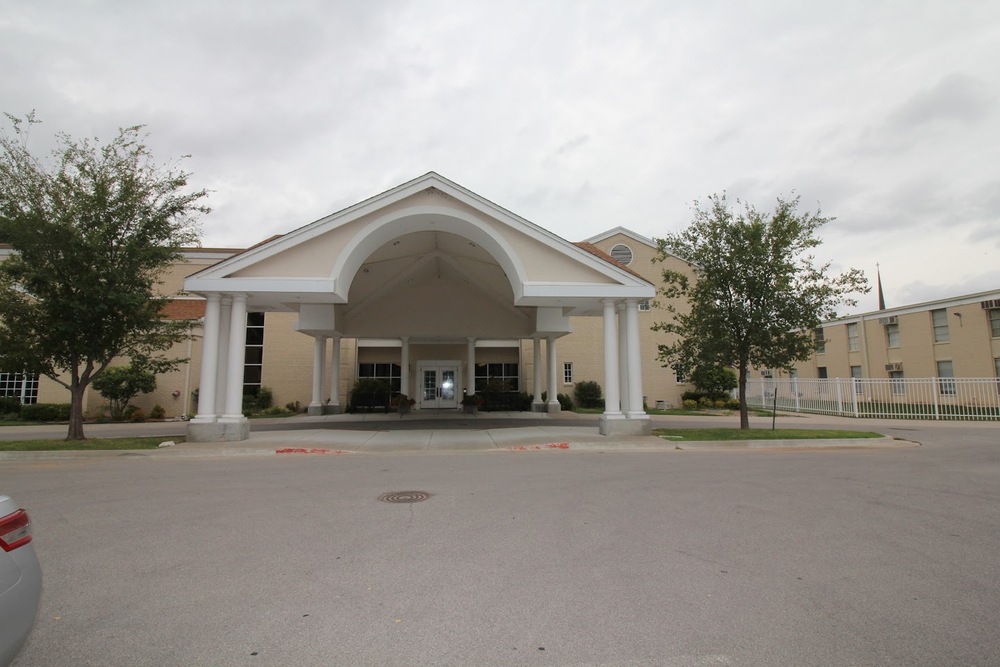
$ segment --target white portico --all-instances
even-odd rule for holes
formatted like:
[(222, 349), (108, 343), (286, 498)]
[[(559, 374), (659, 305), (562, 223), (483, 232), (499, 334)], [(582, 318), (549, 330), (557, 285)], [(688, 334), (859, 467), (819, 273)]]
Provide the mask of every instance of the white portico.
[[(296, 330), (314, 339), (312, 386), (311, 412), (341, 405), (338, 377), (342, 339), (394, 348), (401, 392), (418, 400), (416, 408), (456, 409), (462, 393), (475, 393), (474, 370), (477, 358), (491, 347), (530, 341), (534, 352), (533, 375), (526, 384), (535, 396), (533, 410), (557, 411), (558, 339), (571, 331), (570, 316), (603, 317), (604, 345), (593, 354), (603, 356), (605, 405), (600, 431), (607, 435), (649, 433), (650, 423), (643, 409), (638, 304), (656, 295), (653, 285), (585, 244), (572, 244), (432, 172), (351, 207), (259, 245), (187, 278), (184, 289), (207, 299), (197, 413), (188, 426), (191, 441), (235, 440), (248, 438), (249, 425), (241, 413), (247, 312), (297, 312)], [(547, 391), (548, 403), (539, 399)]]

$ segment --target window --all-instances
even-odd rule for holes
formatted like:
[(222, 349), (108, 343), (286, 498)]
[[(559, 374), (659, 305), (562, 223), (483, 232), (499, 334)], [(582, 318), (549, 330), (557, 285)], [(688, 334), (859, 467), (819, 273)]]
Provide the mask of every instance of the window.
[(633, 261), (633, 252), (627, 245), (621, 244), (617, 244), (611, 248), (610, 255), (614, 260), (628, 267)]
[(638, 303), (638, 310), (641, 312), (647, 312), (651, 310), (651, 304), (650, 300), (645, 300)]
[(956, 386), (954, 381), (953, 366), (952, 361), (937, 361), (937, 373), (939, 380), (940, 393), (943, 395), (954, 395), (956, 392)]
[(889, 324), (885, 326), (886, 343), (888, 348), (900, 348), (900, 341), (899, 324)]
[(257, 395), (261, 387), (262, 375), (265, 313), (261, 312), (249, 312), (247, 316), (246, 341), (245, 352), (243, 395)]
[(997, 378), (997, 388), (1000, 393), (1000, 358), (994, 358), (995, 367), (995, 371)]
[(359, 363), (358, 368), (358, 378), (385, 380), (388, 384), (392, 393), (399, 393), (401, 390), (401, 367), (398, 363)]
[[(861, 366), (851, 366), (850, 368), (851, 376), (853, 380), (861, 380), (863, 376), (862, 375), (862, 370)], [(863, 394), (863, 386), (861, 382), (854, 382), (855, 390), (855, 394)]]
[(825, 344), (824, 331), (822, 327), (814, 329), (814, 334), (816, 350), (817, 354), (821, 354), (825, 353)]
[(675, 374), (675, 379), (678, 384), (682, 384), (686, 383), (687, 379), (687, 374), (686, 367), (682, 364), (678, 363), (673, 365), (673, 369)]
[(488, 388), (494, 391), (502, 387), (502, 391), (513, 392), (518, 391), (518, 363), (477, 363), (475, 367), (475, 389), (477, 393), (485, 392)]
[(570, 386), (573, 382), (573, 369), (572, 362), (564, 362), (563, 367), (563, 383)]
[(948, 327), (947, 314), (947, 309), (931, 310), (932, 323), (934, 332), (934, 343), (948, 342), (950, 340)]
[(856, 322), (847, 324), (848, 347), (849, 351), (859, 351), (859, 346), (858, 325)]
[(901, 395), (905, 394), (905, 384), (903, 381), (903, 371), (890, 371), (889, 374), (892, 391), (893, 395)]
[(1000, 308), (996, 309), (989, 309), (988, 314), (990, 325), (991, 337), (1000, 338)]
[(817, 367), (817, 375), (818, 379), (828, 379), (827, 367)]
[(37, 403), (38, 389), (38, 375), (27, 373), (12, 373), (0, 372), (0, 397), (14, 397), (18, 399), (22, 405)]

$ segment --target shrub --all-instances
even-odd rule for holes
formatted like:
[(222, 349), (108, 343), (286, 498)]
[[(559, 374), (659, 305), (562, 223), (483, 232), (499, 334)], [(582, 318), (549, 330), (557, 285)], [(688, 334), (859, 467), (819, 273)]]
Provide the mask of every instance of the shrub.
[(557, 395), (557, 399), (559, 403), (562, 410), (567, 411), (571, 411), (574, 406), (572, 398), (568, 394), (558, 393)]
[(262, 414), (268, 416), (283, 416), (288, 414), (292, 412), (285, 407), (277, 406), (273, 406), (263, 411)]
[(732, 410), (738, 410), (740, 407), (739, 400), (732, 398), (726, 399), (726, 408)]
[(707, 393), (702, 391), (693, 390), (689, 390), (682, 393), (682, 401), (692, 400), (697, 403), (701, 398), (707, 397)]
[(714, 401), (707, 396), (702, 396), (698, 401), (698, 405), (700, 409), (709, 409), (714, 407)]
[(273, 402), (273, 393), (271, 389), (265, 386), (260, 386), (255, 394), (244, 394), (242, 402), (242, 411), (244, 415), (257, 414), (266, 410), (272, 406)]
[(0, 414), (0, 421), (16, 421), (20, 419), (20, 414), (15, 412), (6, 413)]
[(713, 406), (717, 409), (726, 409), (728, 401), (724, 399), (716, 399)]
[(390, 385), (386, 380), (373, 378), (358, 378), (355, 383), (350, 393), (348, 403), (348, 412), (355, 412), (359, 409), (369, 409), (375, 407), (388, 407), (388, 402), (390, 398)]
[(732, 369), (721, 366), (698, 366), (691, 374), (691, 381), (699, 391), (703, 392), (713, 399), (726, 399), (730, 392), (738, 386), (737, 376)]
[(291, 413), (296, 413), (301, 412), (302, 408), (301, 407), (301, 403), (298, 401), (294, 401), (286, 404), (285, 407), (286, 410)]
[(596, 381), (582, 381), (575, 384), (575, 390), (576, 399), (580, 406), (584, 408), (598, 408), (603, 407), (602, 388)]
[(157, 403), (150, 411), (149, 416), (152, 419), (164, 419), (165, 415), (165, 409)]
[(21, 404), (19, 398), (12, 396), (0, 396), (0, 413), (7, 415), (11, 413), (20, 414), (21, 410)]
[(135, 423), (146, 422), (146, 416), (142, 409), (136, 406), (129, 405), (126, 411), (126, 419), (131, 422)]
[(694, 410), (698, 409), (698, 401), (690, 399), (685, 399), (682, 404), (684, 409), (690, 410)]
[(93, 387), (107, 400), (111, 419), (115, 421), (130, 420), (129, 403), (137, 395), (152, 392), (156, 387), (156, 377), (153, 371), (139, 363), (126, 366), (109, 367), (93, 381)]
[(269, 408), (273, 406), (273, 392), (269, 387), (261, 386), (258, 391), (256, 397), (256, 406), (259, 411), (267, 410)]
[(534, 395), (526, 392), (520, 392), (518, 396), (518, 411), (531, 411)]
[(26, 421), (40, 421), (44, 422), (61, 421), (69, 421), (71, 405), (67, 403), (63, 404), (49, 403), (37, 403), (22, 406), (21, 413), (21, 418)]

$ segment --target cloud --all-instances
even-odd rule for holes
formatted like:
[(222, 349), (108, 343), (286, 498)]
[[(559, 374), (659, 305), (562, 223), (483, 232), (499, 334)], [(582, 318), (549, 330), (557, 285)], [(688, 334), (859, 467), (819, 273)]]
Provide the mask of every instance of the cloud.
[(947, 122), (953, 121), (962, 124), (974, 124), (987, 118), (990, 109), (994, 103), (994, 99), (984, 82), (962, 73), (952, 73), (939, 80), (934, 86), (919, 91), (889, 115), (887, 124), (901, 128), (917, 127), (938, 121)]

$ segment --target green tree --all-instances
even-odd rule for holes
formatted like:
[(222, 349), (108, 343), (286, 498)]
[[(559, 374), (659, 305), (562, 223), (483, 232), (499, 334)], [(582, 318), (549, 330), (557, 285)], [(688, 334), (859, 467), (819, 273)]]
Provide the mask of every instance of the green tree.
[(140, 394), (152, 392), (156, 387), (156, 372), (166, 365), (137, 359), (127, 366), (111, 366), (93, 380), (93, 387), (108, 401), (111, 420), (123, 421), (129, 404), (134, 397)]
[[(787, 200), (779, 197), (774, 213), (764, 213), (738, 200), (735, 212), (724, 195), (712, 195), (705, 208), (695, 202), (693, 221), (682, 231), (657, 240), (659, 262), (672, 254), (690, 263), (696, 276), (693, 281), (681, 273), (665, 268), (663, 293), (672, 320), (655, 324), (653, 329), (676, 335), (676, 342), (659, 345), (659, 358), (664, 364), (679, 363), (687, 367), (730, 366), (737, 368), (741, 430), (750, 428), (745, 394), (749, 367), (788, 368), (796, 361), (806, 360), (815, 348), (813, 330), (825, 319), (835, 317), (838, 304), (856, 305), (850, 294), (869, 290), (862, 272), (853, 268), (836, 276), (830, 275), (830, 263), (816, 265), (812, 250), (821, 244), (816, 232), (830, 220), (818, 212), (798, 214), (799, 197)], [(686, 308), (673, 305), (677, 299), (686, 299)]]
[(163, 270), (180, 256), (180, 247), (197, 242), (196, 216), (210, 210), (199, 204), (207, 191), (186, 191), (189, 174), (172, 165), (156, 165), (146, 145), (141, 125), (122, 129), (114, 140), (104, 146), (58, 134), (50, 162), (37, 158), (28, 149), (28, 131), (36, 122), (32, 113), (22, 120), (7, 114), (14, 133), (0, 132), (0, 236), (13, 246), (14, 253), (0, 264), (0, 367), (42, 373), (70, 390), (71, 413), (67, 439), (83, 439), (83, 396), (88, 386), (118, 358), (155, 360), (164, 369), (181, 361), (168, 359), (161, 353), (188, 336), (187, 322), (166, 320), (160, 314), (167, 299), (157, 294), (156, 287)]

